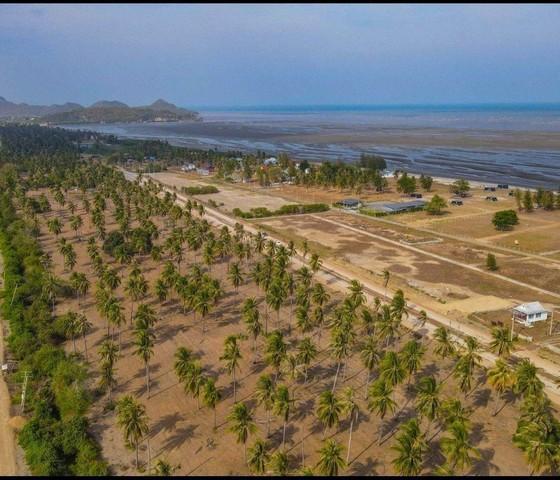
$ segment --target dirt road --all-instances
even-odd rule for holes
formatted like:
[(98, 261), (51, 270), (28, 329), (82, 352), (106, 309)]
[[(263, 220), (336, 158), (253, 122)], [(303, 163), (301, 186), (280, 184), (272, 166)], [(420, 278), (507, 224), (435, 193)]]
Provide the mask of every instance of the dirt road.
[[(17, 474), (16, 458), (15, 435), (9, 424), (10, 416), (10, 397), (6, 382), (4, 381), (4, 377), (0, 375), (0, 476), (9, 476)], [(3, 324), (3, 320), (0, 319), (0, 364), (4, 362)], [(3, 288), (3, 275), (2, 260), (0, 255), (0, 288)]]

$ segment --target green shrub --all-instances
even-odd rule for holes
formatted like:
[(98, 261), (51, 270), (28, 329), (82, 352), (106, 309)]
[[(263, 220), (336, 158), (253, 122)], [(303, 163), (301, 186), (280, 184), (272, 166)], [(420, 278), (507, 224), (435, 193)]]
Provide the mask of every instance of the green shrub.
[(512, 229), (515, 224), (516, 226), (519, 222), (517, 214), (514, 210), (502, 210), (504, 211), (499, 211), (494, 214), (492, 221), (497, 230), (503, 231)]
[(213, 194), (219, 192), (218, 188), (212, 185), (199, 185), (201, 186), (185, 187), (180, 188), (182, 192), (188, 195), (196, 195)]

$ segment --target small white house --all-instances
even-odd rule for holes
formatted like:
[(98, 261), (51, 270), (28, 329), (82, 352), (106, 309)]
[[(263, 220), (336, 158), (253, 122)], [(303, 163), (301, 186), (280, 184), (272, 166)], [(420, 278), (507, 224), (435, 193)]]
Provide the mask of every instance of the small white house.
[(539, 302), (529, 302), (531, 303), (522, 304), (514, 308), (512, 312), (513, 318), (518, 322), (527, 326), (531, 326), (535, 322), (547, 320), (550, 312), (545, 309)]
[(265, 159), (263, 163), (267, 166), (272, 165), (277, 165), (278, 163), (278, 162), (277, 158), (273, 157), (268, 157), (270, 158)]
[(194, 164), (190, 163), (186, 164), (184, 164), (181, 168), (181, 170), (185, 172), (189, 171), (193, 171), (196, 170), (196, 166)]

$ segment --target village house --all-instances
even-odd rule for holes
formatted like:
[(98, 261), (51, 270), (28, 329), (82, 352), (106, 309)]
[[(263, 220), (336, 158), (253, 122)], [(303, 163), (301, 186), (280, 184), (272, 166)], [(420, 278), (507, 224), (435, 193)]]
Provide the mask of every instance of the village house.
[(547, 320), (550, 312), (545, 309), (539, 302), (532, 302), (526, 303), (513, 308), (512, 313), (513, 319), (519, 323), (530, 327), (535, 322)]

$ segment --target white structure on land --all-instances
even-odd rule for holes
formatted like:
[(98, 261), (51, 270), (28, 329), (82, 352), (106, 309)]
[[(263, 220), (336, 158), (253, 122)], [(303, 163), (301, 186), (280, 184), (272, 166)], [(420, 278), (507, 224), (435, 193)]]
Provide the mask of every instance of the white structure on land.
[(268, 157), (270, 158), (265, 159), (263, 163), (267, 166), (272, 165), (277, 165), (278, 163), (278, 162), (277, 158), (273, 157)]
[(519, 323), (530, 327), (535, 322), (547, 320), (549, 315), (551, 312), (547, 311), (539, 302), (529, 302), (531, 303), (522, 304), (514, 308), (512, 312), (513, 319)]
[(196, 170), (197, 167), (193, 164), (191, 163), (187, 163), (189, 164), (184, 164), (181, 168), (182, 171), (192, 171)]

